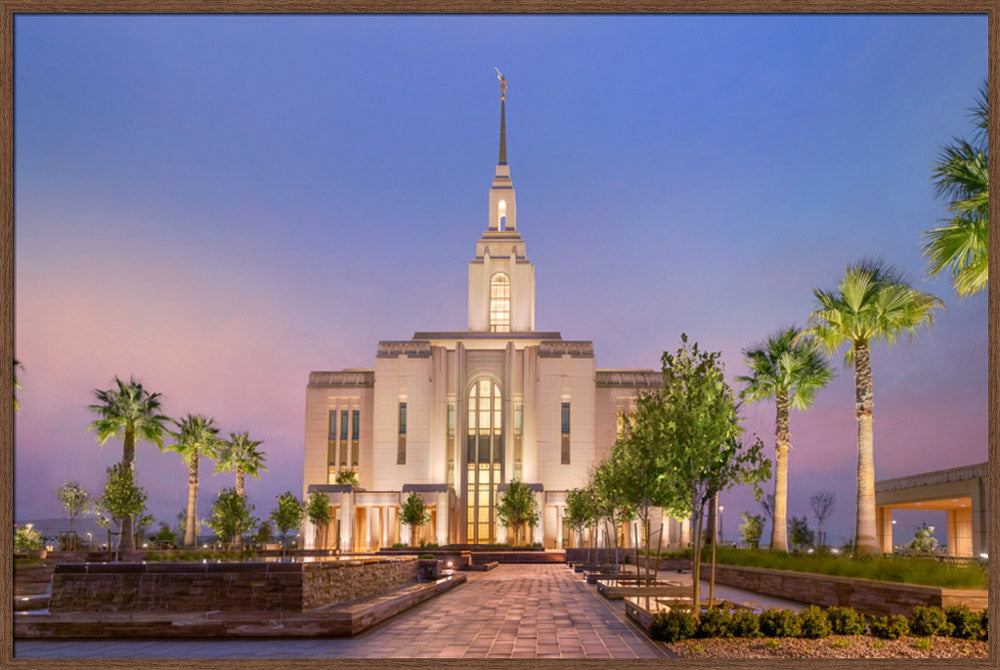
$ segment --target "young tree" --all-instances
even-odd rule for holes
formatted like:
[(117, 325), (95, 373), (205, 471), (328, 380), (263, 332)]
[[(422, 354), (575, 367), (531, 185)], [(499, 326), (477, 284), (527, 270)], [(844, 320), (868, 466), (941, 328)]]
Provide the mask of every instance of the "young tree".
[[(634, 512), (626, 496), (624, 479), (627, 475), (625, 468), (616, 465), (613, 459), (606, 459), (598, 464), (592, 475), (593, 488), (596, 494), (598, 517), (604, 520), (606, 544), (611, 545), (613, 540), (616, 567), (620, 564), (619, 553), (622, 543), (619, 534), (619, 526), (635, 519)], [(609, 536), (607, 528), (610, 523), (613, 533), (613, 538)]]
[(507, 489), (501, 496), (495, 510), (503, 526), (513, 530), (513, 539), (512, 546), (520, 546), (520, 531), (526, 525), (533, 529), (538, 524), (539, 518), (538, 508), (532, 491), (527, 485), (515, 478), (510, 483)]
[[(87, 430), (95, 430), (98, 443), (103, 446), (110, 437), (121, 437), (123, 441), (122, 465), (135, 473), (135, 443), (137, 437), (153, 443), (162, 449), (162, 435), (169, 418), (160, 413), (160, 394), (147, 392), (140, 383), (131, 378), (127, 384), (116, 376), (114, 380), (117, 388), (92, 391), (98, 402), (89, 406), (89, 410), (98, 414), (100, 418), (91, 423)], [(129, 516), (122, 519), (121, 531), (119, 543), (121, 551), (131, 551), (135, 549), (134, 541), (133, 518)]]
[(759, 515), (752, 515), (745, 512), (740, 514), (741, 522), (738, 527), (743, 543), (752, 547), (756, 547), (763, 532), (763, 517)]
[(327, 538), (326, 535), (326, 529), (333, 517), (329, 496), (324, 492), (313, 491), (309, 495), (306, 508), (306, 513), (308, 517), (313, 524), (315, 529), (315, 543), (317, 549), (325, 547)]
[(972, 142), (956, 138), (950, 144), (943, 146), (934, 165), (933, 177), (936, 195), (948, 200), (949, 210), (953, 216), (945, 221), (943, 226), (926, 231), (921, 253), (929, 260), (929, 274), (936, 276), (946, 272), (950, 274), (955, 291), (961, 296), (972, 295), (986, 288), (988, 279), (988, 251), (989, 203), (987, 127), (988, 107), (987, 91), (985, 83), (979, 90), (975, 106), (971, 110), (976, 131)]
[(429, 515), (426, 505), (420, 496), (415, 492), (411, 492), (407, 499), (400, 508), (400, 522), (411, 527), (411, 547), (416, 545), (417, 529), (425, 523), (429, 521)]
[[(102, 494), (98, 500), (98, 504), (102, 511), (105, 518), (119, 528), (120, 534), (131, 533), (133, 528), (132, 524), (125, 526), (125, 520), (131, 520), (142, 515), (147, 497), (145, 490), (135, 485), (133, 471), (123, 463), (119, 463), (107, 468), (106, 482)], [(119, 554), (124, 546), (135, 546), (133, 537), (127, 544), (120, 537), (119, 546)]]
[(855, 411), (858, 427), (858, 453), (855, 551), (861, 554), (880, 554), (876, 533), (873, 428), (874, 404), (870, 350), (871, 340), (892, 345), (902, 336), (910, 337), (921, 328), (930, 327), (933, 321), (933, 310), (943, 306), (938, 298), (915, 289), (899, 271), (879, 260), (865, 259), (849, 267), (835, 291), (813, 289), (818, 305), (810, 317), (811, 327), (803, 332), (813, 335), (831, 353), (836, 352), (846, 342), (845, 365), (853, 365), (855, 372)]
[[(580, 534), (589, 526), (596, 523), (598, 517), (596, 499), (592, 484), (584, 488), (571, 490), (567, 495), (564, 516), (564, 523), (569, 526)], [(596, 538), (596, 527), (588, 547), (588, 562), (590, 561), (591, 551), (594, 546)]]
[(213, 505), (210, 518), (207, 522), (210, 529), (215, 533), (228, 549), (232, 548), (236, 538), (252, 530), (259, 520), (251, 514), (255, 506), (248, 503), (245, 497), (236, 493), (235, 488), (224, 488), (219, 493)]
[(74, 480), (66, 480), (58, 487), (54, 491), (56, 497), (61, 507), (65, 509), (69, 516), (69, 529), (70, 533), (74, 533), (74, 526), (75, 518), (89, 509), (92, 497), (89, 492), (80, 484)]
[(217, 437), (218, 428), (214, 426), (214, 419), (189, 414), (183, 421), (174, 421), (177, 431), (167, 431), (174, 439), (174, 444), (167, 445), (166, 449), (177, 452), (188, 467), (188, 495), (184, 546), (193, 547), (197, 545), (196, 519), (197, 513), (197, 497), (199, 485), (199, 460), (202, 455), (211, 458), (215, 458), (223, 442)]
[(289, 490), (277, 496), (278, 506), (271, 512), (271, 519), (281, 535), (283, 554), (287, 549), (287, 536), (288, 532), (301, 526), (305, 512), (303, 503), (296, 498)]
[(751, 372), (751, 376), (739, 376), (736, 380), (748, 384), (741, 395), (753, 402), (773, 398), (776, 404), (775, 443), (776, 452), (773, 505), (769, 513), (772, 520), (771, 550), (788, 550), (787, 525), (787, 493), (788, 459), (791, 446), (790, 421), (790, 409), (806, 409), (813, 404), (815, 393), (832, 379), (833, 373), (814, 338), (800, 336), (800, 330), (793, 326), (774, 333), (764, 342), (742, 351)]
[(804, 515), (802, 518), (792, 516), (789, 522), (789, 539), (792, 546), (797, 549), (806, 546), (811, 546), (814, 542), (814, 532), (808, 528), (807, 519)]
[(666, 446), (650, 467), (655, 469), (675, 510), (694, 516), (693, 601), (696, 608), (700, 606), (699, 589), (702, 526), (704, 507), (719, 493), (737, 484), (751, 484), (757, 500), (762, 493), (759, 483), (770, 477), (770, 461), (762, 455), (763, 444), (758, 438), (746, 447), (742, 442), (734, 393), (725, 381), (720, 352), (702, 352), (696, 343), (689, 345), (686, 334), (681, 334), (682, 346), (673, 354), (665, 351), (662, 357), (664, 388), (654, 391), (656, 411), (649, 412), (643, 420), (649, 424), (642, 429), (649, 431), (649, 439)]
[(822, 529), (825, 519), (831, 514), (836, 501), (836, 496), (834, 492), (829, 490), (821, 490), (810, 497), (810, 504), (817, 519), (817, 530), (819, 545), (825, 547), (825, 537)]
[(171, 547), (175, 546), (177, 542), (177, 536), (166, 522), (160, 521), (159, 524), (159, 528), (155, 534), (150, 536), (150, 540), (158, 544), (162, 544)]

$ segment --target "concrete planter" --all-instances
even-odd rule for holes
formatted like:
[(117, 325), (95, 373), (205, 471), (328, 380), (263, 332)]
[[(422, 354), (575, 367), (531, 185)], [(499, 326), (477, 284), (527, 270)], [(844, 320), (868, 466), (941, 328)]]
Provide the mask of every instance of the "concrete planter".
[[(726, 565), (716, 565), (716, 583), (821, 606), (847, 606), (863, 613), (881, 615), (891, 614), (910, 615), (914, 606), (938, 606), (965, 605), (973, 609), (983, 609), (987, 606), (988, 590), (960, 589), (917, 585), (789, 571)], [(711, 567), (709, 563), (702, 563), (702, 577), (707, 580)]]

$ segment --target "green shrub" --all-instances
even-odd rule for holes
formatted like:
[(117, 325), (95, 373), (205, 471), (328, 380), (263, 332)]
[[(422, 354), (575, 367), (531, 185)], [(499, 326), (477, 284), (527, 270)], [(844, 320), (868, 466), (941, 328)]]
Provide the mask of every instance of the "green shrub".
[(865, 623), (863, 615), (856, 612), (852, 609), (847, 607), (831, 607), (826, 610), (827, 617), (832, 629), (833, 634), (842, 635), (858, 635), (865, 633)]
[(826, 612), (815, 606), (811, 606), (799, 613), (799, 618), (802, 638), (816, 639), (828, 637), (832, 631)]
[(981, 629), (981, 639), (988, 640), (988, 608), (984, 608), (981, 613), (980, 625)]
[(423, 553), (418, 555), (418, 559), (433, 559), (436, 557), (432, 554), (428, 553)]
[(729, 613), (720, 607), (712, 607), (701, 613), (699, 617), (696, 637), (705, 638), (718, 638), (733, 637), (730, 629), (731, 621), (731, 617)]
[(923, 638), (919, 638), (915, 641), (914, 645), (918, 650), (928, 651), (932, 649), (933, 645), (931, 639), (925, 637)]
[(155, 552), (147, 552), (146, 556), (146, 560), (151, 562), (160, 561), (161, 557), (159, 553)]
[(393, 545), (392, 543), (392, 548), (407, 548), (407, 545), (403, 543), (394, 543)]
[(871, 618), (869, 624), (872, 635), (884, 639), (895, 640), (909, 633), (909, 626), (906, 618), (901, 615), (891, 615), (889, 616), (876, 616)]
[(755, 638), (761, 636), (759, 625), (759, 617), (755, 612), (748, 610), (736, 610), (732, 615), (730, 622), (729, 631), (732, 636), (743, 638)]
[(762, 612), (759, 618), (759, 627), (764, 636), (771, 637), (798, 637), (801, 632), (801, 627), (799, 619), (793, 611), (785, 609), (769, 609)]
[(924, 637), (939, 635), (946, 636), (950, 634), (951, 628), (944, 611), (939, 607), (928, 607), (918, 606), (913, 608), (909, 622), (910, 630), (913, 635)]
[(691, 638), (697, 630), (698, 621), (690, 610), (679, 608), (674, 608), (667, 612), (658, 612), (653, 615), (649, 632), (651, 639), (671, 642)]
[(953, 628), (950, 634), (953, 637), (965, 639), (978, 639), (981, 629), (981, 615), (973, 612), (965, 605), (945, 607), (944, 612), (948, 622)]

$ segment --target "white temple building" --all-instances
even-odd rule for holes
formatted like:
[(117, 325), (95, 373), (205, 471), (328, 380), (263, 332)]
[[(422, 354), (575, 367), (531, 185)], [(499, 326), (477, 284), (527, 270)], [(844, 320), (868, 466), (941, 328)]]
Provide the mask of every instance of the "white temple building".
[[(336, 514), (317, 547), (310, 522), (303, 527), (306, 548), (334, 548), (344, 551), (368, 551), (411, 540), (408, 527), (399, 523), (399, 507), (415, 491), (428, 503), (431, 519), (414, 539), (438, 545), (505, 543), (507, 535), (493, 510), (502, 491), (514, 478), (531, 485), (540, 511), (540, 524), (533, 529), (532, 540), (554, 550), (586, 542), (562, 523), (567, 492), (586, 484), (592, 468), (611, 453), (623, 413), (633, 409), (638, 393), (663, 384), (659, 370), (597, 369), (592, 341), (564, 340), (558, 332), (536, 330), (534, 266), (528, 259), (525, 241), (520, 234), (516, 196), (506, 155), (505, 118), (505, 80), (501, 79), (500, 154), (488, 195), (488, 217), (468, 267), (468, 321), (466, 330), (417, 331), (410, 340), (379, 341), (373, 368), (310, 372), (306, 393), (303, 492), (326, 491)], [(688, 523), (663, 518), (664, 546), (687, 542)], [(347, 468), (357, 472), (358, 486), (336, 483), (337, 473)]]

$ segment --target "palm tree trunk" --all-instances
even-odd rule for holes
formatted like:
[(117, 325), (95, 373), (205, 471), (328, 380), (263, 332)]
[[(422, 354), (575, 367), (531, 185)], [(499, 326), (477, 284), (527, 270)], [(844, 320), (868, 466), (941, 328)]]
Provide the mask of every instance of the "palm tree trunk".
[(868, 341), (860, 340), (854, 343), (856, 398), (856, 414), (858, 426), (858, 456), (855, 553), (878, 555), (880, 551), (876, 536), (875, 487), (873, 445), (873, 388)]
[(197, 543), (197, 535), (196, 531), (197, 519), (197, 495), (199, 475), (198, 473), (199, 457), (198, 450), (193, 450), (189, 467), (188, 484), (189, 485), (186, 522), (184, 542), (185, 547), (194, 547)]
[[(122, 519), (120, 527), (120, 533), (118, 546), (120, 554), (124, 555), (127, 552), (131, 552), (135, 550), (134, 526), (134, 520), (130, 515)], [(123, 444), (123, 456), (122, 463), (123, 467), (128, 467), (134, 474), (135, 468), (135, 447), (134, 428), (130, 426), (125, 429)]]
[(789, 412), (789, 395), (787, 390), (776, 393), (776, 430), (775, 435), (776, 445), (775, 490), (772, 525), (771, 550), (788, 551), (787, 530), (787, 488), (788, 458), (790, 443)]
[[(241, 498), (244, 497), (244, 473), (241, 467), (237, 466), (236, 471), (236, 484), (235, 488), (236, 492)], [(241, 550), (243, 546), (243, 538), (241, 533), (238, 533), (234, 538), (234, 549), (237, 551)]]

